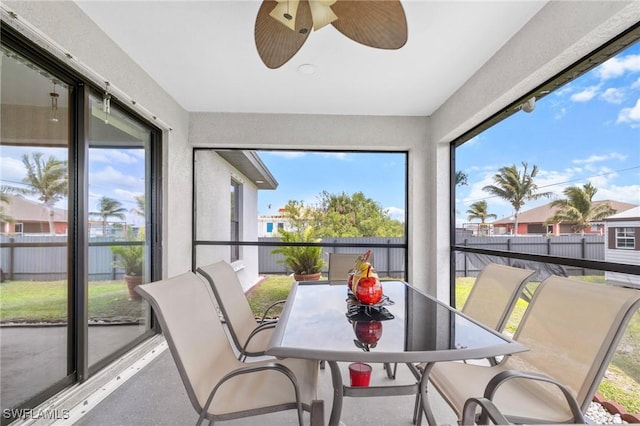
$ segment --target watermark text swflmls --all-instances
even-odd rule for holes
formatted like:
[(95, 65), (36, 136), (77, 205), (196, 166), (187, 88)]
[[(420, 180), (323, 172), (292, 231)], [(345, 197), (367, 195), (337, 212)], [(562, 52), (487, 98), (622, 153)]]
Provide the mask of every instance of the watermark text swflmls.
[(13, 419), (28, 420), (32, 419), (65, 420), (70, 418), (69, 409), (45, 409), (41, 410), (35, 409), (3, 409), (2, 414), (3, 418), (8, 419)]

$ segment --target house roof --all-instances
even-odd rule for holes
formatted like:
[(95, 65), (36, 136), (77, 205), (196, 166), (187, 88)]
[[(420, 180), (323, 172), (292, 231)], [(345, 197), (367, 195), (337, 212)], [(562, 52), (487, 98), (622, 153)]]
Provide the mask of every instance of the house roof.
[[(18, 222), (49, 222), (49, 213), (47, 208), (42, 203), (26, 199), (22, 196), (8, 195), (9, 203), (2, 203), (2, 207), (4, 208), (4, 214), (12, 218)], [(67, 222), (67, 211), (63, 209), (53, 207), (54, 222)]]
[[(551, 206), (551, 202), (546, 204), (529, 210), (519, 212), (518, 223), (543, 223), (550, 217), (552, 217), (559, 208)], [(594, 201), (595, 205), (607, 203), (619, 213), (638, 206), (634, 204), (612, 200), (603, 200), (601, 201)], [(514, 216), (508, 217), (492, 222), (493, 225), (504, 225), (514, 223)]]
[(241, 150), (215, 150), (218, 154), (239, 171), (248, 178), (254, 182), (258, 189), (277, 189), (278, 183), (255, 151)]
[(605, 221), (609, 220), (630, 219), (640, 219), (640, 206), (636, 206), (627, 210), (617, 213), (604, 219)]

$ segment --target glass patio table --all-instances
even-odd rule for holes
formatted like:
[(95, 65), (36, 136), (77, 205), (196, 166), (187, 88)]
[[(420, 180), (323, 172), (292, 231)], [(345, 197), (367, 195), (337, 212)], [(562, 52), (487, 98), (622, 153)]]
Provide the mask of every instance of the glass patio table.
[[(377, 307), (363, 307), (348, 291), (345, 281), (296, 282), (292, 288), (266, 352), (270, 355), (280, 358), (299, 358), (326, 361), (330, 366), (334, 391), (332, 408), (329, 425), (339, 425), (343, 396), (381, 396), (418, 394), (420, 374), (415, 367), (415, 363), (478, 359), (525, 351), (526, 347), (478, 323), (451, 307), (424, 293), (404, 281), (382, 281), (385, 298)], [(388, 363), (405, 363), (416, 378), (416, 383), (399, 385), (359, 387), (344, 386), (337, 362), (387, 363), (387, 372), (391, 375)]]

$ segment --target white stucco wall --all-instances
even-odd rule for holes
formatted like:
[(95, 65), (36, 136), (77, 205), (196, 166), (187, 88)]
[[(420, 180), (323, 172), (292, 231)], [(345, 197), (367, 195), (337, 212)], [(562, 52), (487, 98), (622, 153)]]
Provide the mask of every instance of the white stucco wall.
[(498, 52), (431, 117), (383, 117), (194, 113), (188, 114), (71, 2), (5, 1), (7, 5), (53, 40), (172, 127), (165, 135), (164, 170), (164, 274), (169, 277), (190, 269), (191, 236), (189, 230), (191, 223), (191, 145), (229, 147), (306, 149), (310, 148), (407, 150), (409, 154), (409, 265), (409, 277), (414, 284), (447, 301), (449, 292), (449, 142), (502, 108), (518, 99), (555, 74), (640, 20), (640, 2), (598, 1), (552, 1)]
[[(230, 211), (231, 207), (230, 192), (230, 184), (232, 178), (241, 184), (242, 188), (241, 210), (242, 214), (241, 223), (241, 235), (243, 241), (257, 241), (257, 203), (258, 191), (256, 185), (212, 150), (197, 150), (195, 154), (195, 165), (197, 212), (197, 240), (220, 241), (228, 240), (230, 233)], [(240, 246), (240, 259), (232, 265), (237, 269), (239, 277), (244, 289), (248, 289), (258, 281), (258, 258), (257, 247), (244, 247)], [(201, 246), (197, 248), (196, 266), (203, 266), (221, 260), (230, 261), (230, 246)]]

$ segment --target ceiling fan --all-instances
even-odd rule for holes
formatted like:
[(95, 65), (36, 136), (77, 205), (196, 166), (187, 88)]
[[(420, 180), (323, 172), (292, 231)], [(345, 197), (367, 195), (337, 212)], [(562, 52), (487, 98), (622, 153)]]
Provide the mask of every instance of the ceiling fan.
[(384, 49), (399, 49), (407, 42), (407, 26), (405, 13), (399, 0), (263, 0), (256, 18), (254, 33), (256, 46), (260, 57), (267, 67), (271, 69), (279, 68), (293, 57), (303, 45), (312, 30), (317, 30), (330, 24), (347, 37), (362, 44), (372, 47)]

